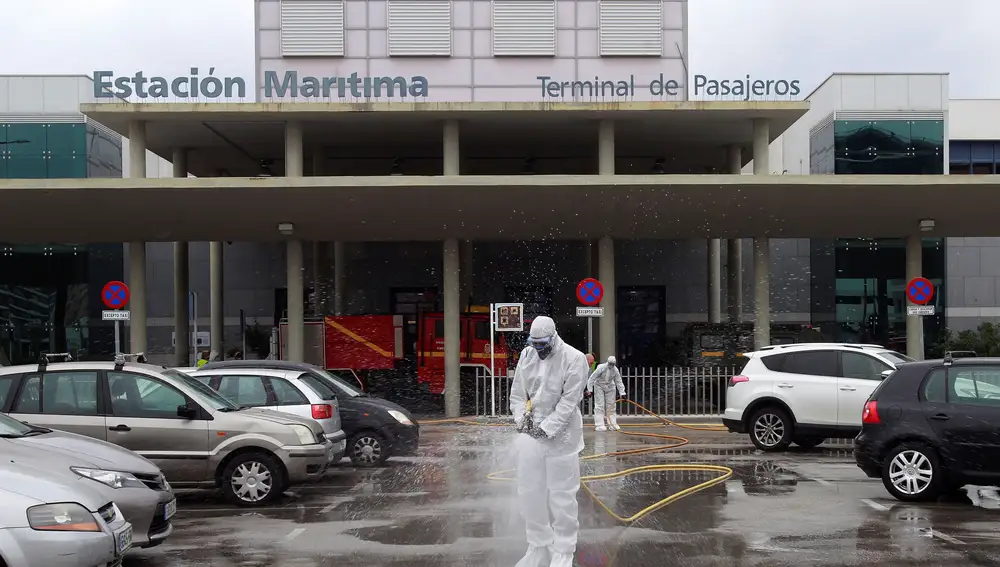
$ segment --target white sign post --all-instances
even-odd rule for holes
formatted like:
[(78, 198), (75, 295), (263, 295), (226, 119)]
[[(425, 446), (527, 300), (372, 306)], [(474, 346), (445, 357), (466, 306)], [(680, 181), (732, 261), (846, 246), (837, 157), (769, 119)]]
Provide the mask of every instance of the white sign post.
[(593, 322), (594, 318), (603, 317), (604, 311), (604, 307), (582, 307), (578, 306), (576, 309), (576, 317), (586, 317), (588, 322), (587, 347), (588, 354), (593, 352)]
[(500, 303), (498, 304), (490, 304), (490, 366), (491, 388), (491, 415), (496, 417), (496, 401), (495, 352), (495, 332), (522, 332), (524, 327), (524, 309), (522, 303)]
[(107, 320), (114, 321), (114, 347), (116, 355), (121, 353), (120, 346), (120, 321), (130, 321), (130, 311), (126, 310), (102, 310), (102, 320), (109, 321)]

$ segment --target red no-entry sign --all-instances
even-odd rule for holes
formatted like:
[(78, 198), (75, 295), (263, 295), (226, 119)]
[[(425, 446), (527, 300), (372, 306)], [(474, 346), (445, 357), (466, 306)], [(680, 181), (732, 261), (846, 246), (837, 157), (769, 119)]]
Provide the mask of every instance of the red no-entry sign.
[(927, 279), (923, 277), (918, 277), (913, 279), (907, 284), (906, 291), (907, 298), (913, 303), (919, 305), (926, 305), (931, 301), (934, 295), (934, 285)]
[(597, 306), (603, 298), (604, 292), (603, 285), (597, 280), (593, 278), (586, 278), (577, 285), (576, 295), (579, 302), (586, 306)]
[(110, 309), (122, 309), (128, 304), (130, 297), (130, 291), (126, 284), (120, 281), (110, 281), (102, 289), (101, 297), (104, 304)]

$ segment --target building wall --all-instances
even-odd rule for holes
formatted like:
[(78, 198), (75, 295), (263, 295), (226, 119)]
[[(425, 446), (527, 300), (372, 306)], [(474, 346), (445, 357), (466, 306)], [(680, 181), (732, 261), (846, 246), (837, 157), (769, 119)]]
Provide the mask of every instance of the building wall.
[[(388, 0), (345, 0), (343, 27), (314, 28), (313, 38), (343, 33), (343, 57), (282, 57), (281, 0), (257, 0), (257, 80), (259, 100), (269, 100), (264, 93), (266, 71), (275, 71), (280, 76), (293, 69), (301, 76), (381, 76), (410, 78), (417, 75), (426, 77), (429, 85), (428, 101), (533, 101), (542, 99), (541, 84), (537, 77), (548, 76), (558, 81), (595, 80), (627, 80), (634, 74), (636, 83), (634, 96), (581, 96), (558, 97), (562, 100), (600, 100), (606, 98), (641, 100), (685, 99), (683, 87), (675, 96), (654, 96), (648, 88), (650, 81), (661, 76), (685, 84), (686, 32), (686, 0), (662, 0), (660, 56), (601, 57), (599, 0), (560, 0), (555, 3), (554, 50), (547, 55), (495, 57), (493, 41), (493, 2), (489, 0), (452, 0), (451, 5), (451, 56), (389, 56)], [(661, 0), (631, 0), (631, 4), (659, 4)], [(286, 27), (293, 28), (293, 18), (286, 18)], [(617, 25), (636, 25), (635, 21), (626, 21)], [(348, 95), (341, 100), (362, 100)]]

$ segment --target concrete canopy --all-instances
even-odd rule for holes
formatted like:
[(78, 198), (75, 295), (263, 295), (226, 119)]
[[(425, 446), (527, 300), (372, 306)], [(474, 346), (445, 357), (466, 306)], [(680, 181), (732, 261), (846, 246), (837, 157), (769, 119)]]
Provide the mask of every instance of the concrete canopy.
[(284, 153), (284, 122), (295, 120), (303, 122), (307, 158), (318, 149), (331, 158), (356, 159), (368, 156), (396, 156), (417, 153), (432, 156), (440, 156), (442, 123), (449, 118), (461, 121), (463, 153), (494, 153), (502, 146), (535, 153), (572, 150), (576, 147), (597, 153), (597, 120), (613, 117), (616, 122), (616, 152), (619, 156), (662, 155), (702, 148), (715, 152), (711, 161), (725, 163), (725, 146), (733, 144), (744, 147), (744, 164), (752, 158), (752, 119), (768, 119), (772, 141), (808, 110), (809, 102), (698, 102), (522, 103), (228, 103), (97, 103), (80, 105), (82, 113), (127, 137), (131, 120), (146, 121), (147, 149), (169, 160), (174, 148), (189, 148), (188, 167), (195, 176), (252, 176), (260, 173), (260, 160), (273, 160), (276, 174), (282, 174)]
[(995, 210), (1000, 206), (1000, 180), (992, 176), (830, 176), (651, 175), (599, 176), (522, 175), (518, 176), (423, 176), (267, 178), (0, 180), (0, 241), (15, 243), (155, 241), (279, 241), (278, 223), (293, 222), (295, 239), (314, 240), (377, 241), (432, 241), (450, 237), (486, 240), (592, 239), (597, 237), (682, 239), (712, 237), (898, 237), (918, 232), (921, 219), (935, 219), (936, 227), (925, 236), (1000, 236)]

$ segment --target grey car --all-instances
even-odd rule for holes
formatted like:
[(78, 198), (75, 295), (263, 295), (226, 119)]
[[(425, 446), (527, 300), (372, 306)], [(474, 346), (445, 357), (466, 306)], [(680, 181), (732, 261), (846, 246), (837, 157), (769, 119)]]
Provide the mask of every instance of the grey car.
[(256, 506), (271, 503), (291, 485), (320, 479), (333, 459), (340, 456), (317, 421), (274, 411), (242, 408), (200, 382), (179, 371), (146, 364), (130, 363), (121, 358), (114, 361), (47, 363), (0, 368), (0, 410), (31, 424), (73, 432), (124, 447), (154, 462), (175, 488), (220, 488), (228, 499), (237, 505)]
[(27, 464), (70, 482), (83, 478), (106, 499), (114, 501), (133, 527), (135, 547), (150, 547), (161, 544), (173, 531), (170, 519), (176, 510), (176, 498), (158, 467), (143, 457), (117, 446), (87, 437), (25, 424), (0, 413), (0, 455), (23, 464)]
[(131, 547), (133, 530), (131, 525), (114, 503), (96, 489), (96, 483), (81, 477), (68, 480), (64, 477), (50, 475), (46, 470), (6, 457), (0, 461), (0, 540), (0, 565), (7, 567), (119, 567), (123, 554)]

